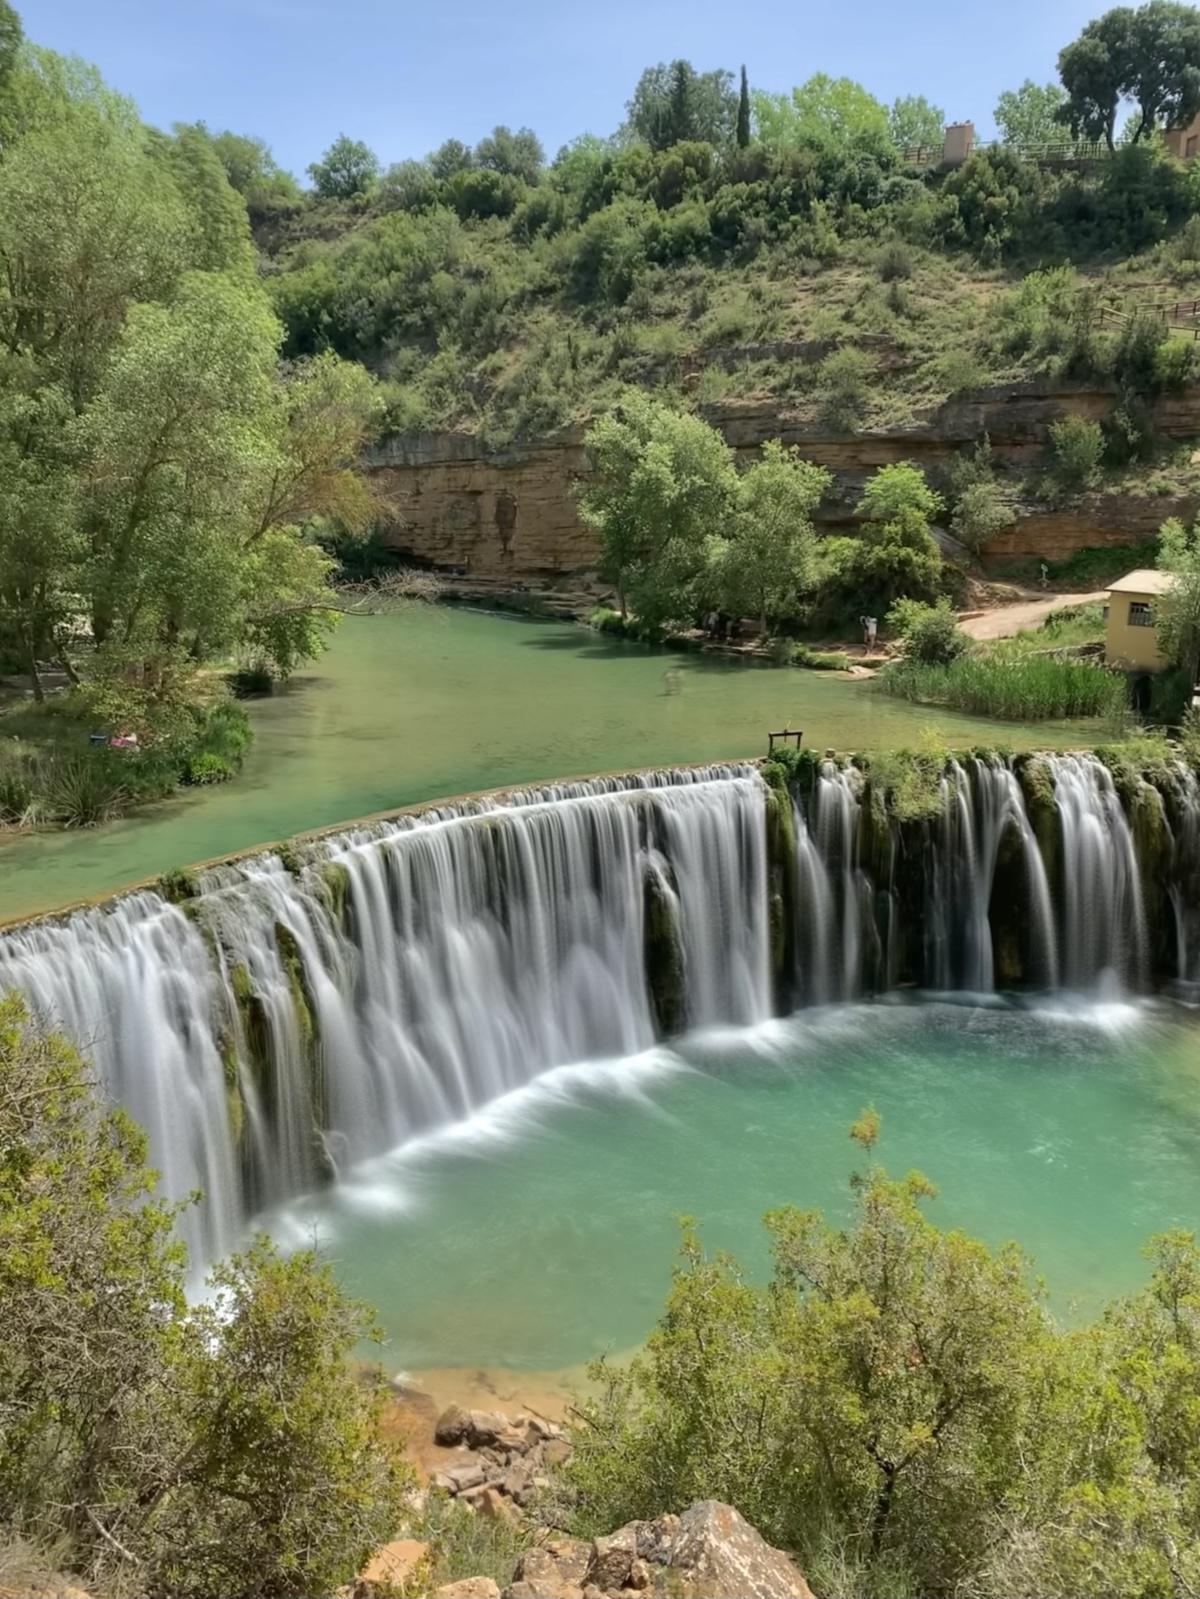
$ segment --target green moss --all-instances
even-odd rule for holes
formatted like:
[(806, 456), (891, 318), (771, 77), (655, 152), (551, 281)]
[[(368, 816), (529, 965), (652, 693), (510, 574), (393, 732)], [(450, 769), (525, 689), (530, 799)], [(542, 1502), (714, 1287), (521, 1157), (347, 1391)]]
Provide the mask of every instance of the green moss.
[(240, 1024), (245, 1053), (243, 1059), (251, 1074), (267, 1115), (272, 1118), (276, 1109), (277, 1089), (270, 1029), (264, 1005), (253, 984), (245, 964), (237, 963), (229, 971), (230, 988)]
[(1019, 755), (1014, 764), (1015, 773), (1024, 798), (1027, 813), (1043, 862), (1052, 894), (1056, 896), (1061, 875), (1062, 840), (1061, 825), (1053, 777), (1045, 759), (1041, 755)]
[(304, 858), (299, 852), (293, 841), (286, 841), (280, 845), (276, 846), (273, 851), (287, 872), (294, 877), (300, 877), (306, 863)]
[(864, 788), (859, 814), (858, 858), (876, 885), (886, 888), (892, 877), (895, 852), (895, 839), (887, 799), (886, 787), (869, 776)]
[(685, 970), (674, 897), (669, 886), (656, 870), (645, 871), (643, 883), (644, 925), (644, 961), (647, 984), (659, 1031), (662, 1036), (670, 1036), (682, 1030), (686, 1020)]
[(199, 891), (195, 876), (187, 870), (177, 869), (164, 874), (158, 878), (156, 886), (161, 897), (169, 903), (175, 905), (181, 905), (195, 898)]
[(793, 801), (785, 778), (781, 786), (769, 782), (766, 798), (766, 847), (771, 920), (770, 925), (772, 969), (777, 1011), (791, 1009), (796, 968), (795, 933), (797, 922), (797, 842)]
[(336, 922), (345, 930), (347, 924), (350, 887), (350, 873), (345, 865), (334, 862), (325, 862), (320, 869), (320, 879), (323, 893), (331, 914)]

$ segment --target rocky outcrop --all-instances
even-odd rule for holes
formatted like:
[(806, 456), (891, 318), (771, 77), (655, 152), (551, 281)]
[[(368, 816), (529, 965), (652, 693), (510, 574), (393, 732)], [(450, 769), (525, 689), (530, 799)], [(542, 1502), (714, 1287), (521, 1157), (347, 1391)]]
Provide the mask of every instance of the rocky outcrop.
[(628, 1524), (611, 1535), (591, 1542), (561, 1538), (527, 1552), (518, 1563), (512, 1584), (503, 1591), (503, 1599), (631, 1599), (634, 1594), (679, 1599), (814, 1599), (802, 1574), (787, 1555), (768, 1544), (734, 1507), (715, 1501), (701, 1501), (676, 1515)]
[(496, 1519), (514, 1519), (548, 1483), (547, 1471), (567, 1458), (570, 1449), (563, 1430), (552, 1422), (533, 1416), (515, 1419), (499, 1413), (465, 1409), (454, 1404), (438, 1417), (434, 1431), (435, 1444), (455, 1452), (444, 1459), (430, 1477), (431, 1486)]
[[(575, 581), (595, 569), (598, 541), (579, 519), (575, 489), (588, 470), (582, 428), (575, 427), (544, 441), (493, 452), (465, 433), (395, 435), (383, 441), (370, 456), (367, 466), (393, 507), (385, 541), (413, 561), (474, 579), (515, 586)], [(773, 437), (799, 446), (807, 457), (835, 474), (835, 487), (818, 515), (831, 528), (848, 526), (863, 480), (876, 467), (906, 460), (934, 468), (987, 433), (997, 462), (1020, 466), (1032, 465), (1044, 447), (1050, 423), (1069, 413), (1100, 420), (1113, 408), (1114, 394), (1078, 386), (1017, 384), (990, 388), (955, 397), (917, 426), (839, 436), (817, 428), (809, 416), (767, 400), (729, 402), (702, 410), (735, 450), (748, 459)], [(1168, 514), (1192, 515), (1195, 505), (1132, 496), (1089, 502), (1062, 512), (1042, 509), (1022, 519), (992, 547), (999, 554), (1063, 557), (1084, 544), (1138, 541), (1153, 534)], [(1156, 410), (1157, 425), (1168, 438), (1185, 439), (1200, 435), (1200, 388), (1161, 399)]]

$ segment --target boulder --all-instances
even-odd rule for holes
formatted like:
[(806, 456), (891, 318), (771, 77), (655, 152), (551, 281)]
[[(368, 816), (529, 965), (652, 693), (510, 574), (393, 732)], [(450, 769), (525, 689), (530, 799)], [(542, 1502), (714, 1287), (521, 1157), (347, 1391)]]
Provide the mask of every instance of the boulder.
[(379, 1549), (359, 1574), (353, 1589), (355, 1599), (372, 1599), (377, 1592), (403, 1587), (429, 1555), (429, 1545), (422, 1540), (402, 1539), (388, 1543)]
[(571, 1582), (582, 1585), (591, 1559), (592, 1545), (588, 1541), (567, 1537), (558, 1537), (547, 1540), (543, 1551), (552, 1558), (560, 1573)]
[(701, 1501), (690, 1506), (679, 1518), (667, 1563), (696, 1599), (721, 1599), (736, 1594), (741, 1599), (814, 1599), (802, 1574), (787, 1555), (771, 1546), (732, 1506), (716, 1501)]
[(504, 1496), (495, 1485), (489, 1484), (483, 1490), (476, 1502), (476, 1508), (484, 1515), (493, 1520), (513, 1525), (520, 1519), (520, 1513), (510, 1499)]
[(570, 1458), (572, 1452), (571, 1445), (563, 1438), (549, 1439), (543, 1444), (540, 1452), (542, 1460), (548, 1465), (562, 1465)]
[(491, 1577), (473, 1577), (440, 1586), (432, 1592), (431, 1599), (500, 1599), (500, 1589)]
[[(533, 1548), (523, 1554), (515, 1570), (513, 1583), (504, 1599), (576, 1599), (581, 1593), (578, 1576), (559, 1562), (548, 1548)], [(590, 1545), (584, 1544), (585, 1553), (590, 1556)]]
[(436, 1443), (445, 1447), (452, 1447), (467, 1440), (470, 1430), (471, 1413), (457, 1405), (450, 1405), (438, 1418), (435, 1425), (434, 1438)]
[(453, 1495), (460, 1494), (484, 1483), (487, 1475), (484, 1464), (478, 1461), (468, 1461), (445, 1469), (434, 1474), (432, 1481), (434, 1485)]
[(595, 1540), (585, 1576), (588, 1583), (604, 1591), (617, 1591), (630, 1586), (629, 1578), (633, 1564), (638, 1558), (638, 1535), (641, 1524), (635, 1522), (627, 1525), (608, 1537), (602, 1537)]

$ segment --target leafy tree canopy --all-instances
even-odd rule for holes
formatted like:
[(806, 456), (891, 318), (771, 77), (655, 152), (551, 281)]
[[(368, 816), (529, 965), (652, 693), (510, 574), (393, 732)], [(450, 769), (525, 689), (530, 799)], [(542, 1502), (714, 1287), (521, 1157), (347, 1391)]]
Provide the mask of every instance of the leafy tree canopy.
[(944, 139), (946, 116), (942, 108), (931, 103), (923, 96), (898, 97), (889, 110), (889, 129), (893, 143), (900, 150), (916, 146), (932, 149), (940, 149)]
[(681, 141), (704, 141), (720, 147), (732, 143), (736, 129), (738, 99), (730, 72), (721, 69), (699, 74), (690, 62), (682, 59), (646, 68), (627, 107), (626, 130), (631, 137), (643, 140), (654, 150), (664, 150)]
[(877, 150), (891, 149), (892, 139), (887, 108), (858, 83), (846, 77), (836, 79), (818, 72), (788, 95), (759, 92), (753, 96), (758, 135), (767, 145), (784, 146), (807, 145), (815, 148)]
[(1118, 109), (1123, 100), (1132, 100), (1138, 111), (1130, 134), (1134, 143), (1146, 138), (1158, 127), (1186, 125), (1200, 109), (1200, 12), (1175, 0), (1150, 0), (1139, 8), (1118, 7), (1087, 24), (1079, 38), (1059, 53), (1059, 71), (1067, 97), (1056, 113), (1076, 136), (1104, 140), (1113, 147)]
[(1040, 85), (1027, 78), (1017, 90), (1007, 90), (1000, 95), (995, 112), (995, 118), (1003, 143), (1019, 150), (1026, 150), (1060, 141), (1063, 136), (1062, 123), (1057, 114), (1066, 97), (1062, 88), (1055, 83)]
[(380, 169), (377, 156), (365, 143), (341, 134), (318, 161), (309, 166), (308, 171), (317, 194), (324, 198), (347, 199), (366, 193), (378, 178)]

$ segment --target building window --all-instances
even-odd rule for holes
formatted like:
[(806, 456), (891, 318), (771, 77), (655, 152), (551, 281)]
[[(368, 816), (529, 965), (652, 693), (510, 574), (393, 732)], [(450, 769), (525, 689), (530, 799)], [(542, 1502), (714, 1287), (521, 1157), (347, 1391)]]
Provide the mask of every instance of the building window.
[(1131, 601), (1129, 605), (1128, 622), (1131, 627), (1151, 627), (1155, 626), (1152, 606), (1148, 602)]

